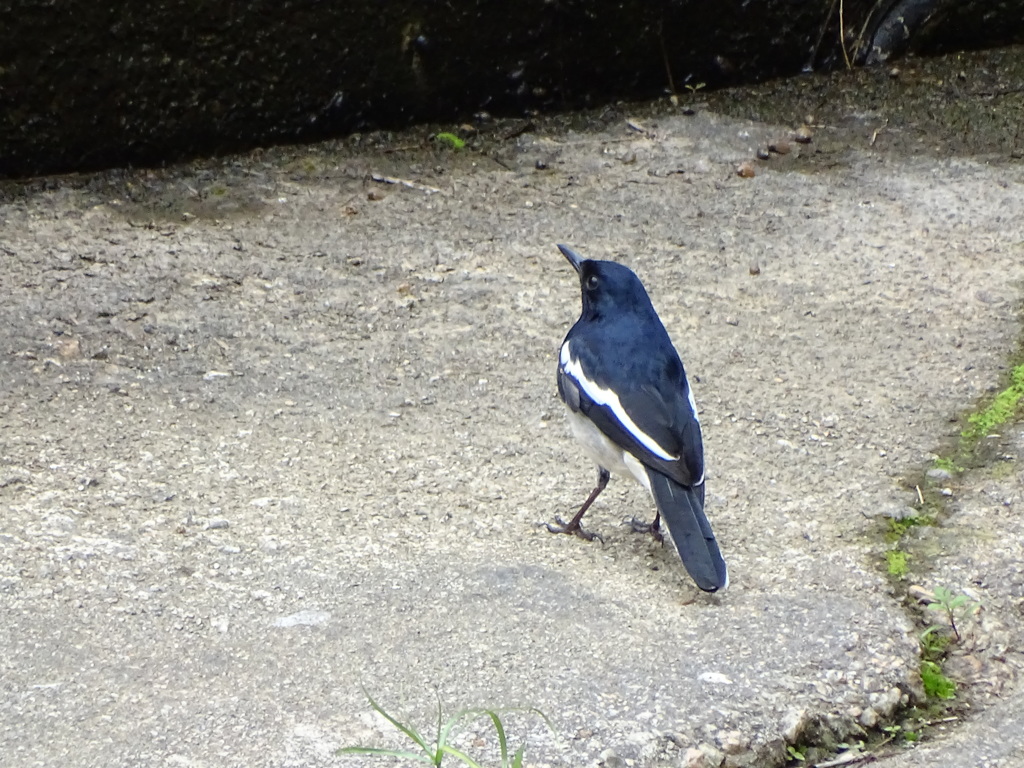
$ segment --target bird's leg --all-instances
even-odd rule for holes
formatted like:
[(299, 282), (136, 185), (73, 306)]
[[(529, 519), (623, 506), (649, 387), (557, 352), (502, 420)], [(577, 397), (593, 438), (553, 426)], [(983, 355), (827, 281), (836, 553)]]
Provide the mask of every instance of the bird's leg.
[(653, 521), (649, 524), (642, 522), (635, 517), (631, 518), (630, 523), (631, 529), (637, 533), (651, 534), (656, 541), (663, 544), (664, 538), (660, 528), (660, 512), (658, 512)]
[(549, 532), (556, 533), (573, 534), (590, 541), (596, 539), (604, 543), (602, 537), (598, 534), (585, 531), (581, 525), (581, 520), (586, 512), (598, 496), (606, 487), (610, 477), (610, 473), (602, 467), (599, 468), (598, 484), (571, 520), (567, 523), (558, 516), (555, 518), (557, 525), (549, 523), (545, 525)]

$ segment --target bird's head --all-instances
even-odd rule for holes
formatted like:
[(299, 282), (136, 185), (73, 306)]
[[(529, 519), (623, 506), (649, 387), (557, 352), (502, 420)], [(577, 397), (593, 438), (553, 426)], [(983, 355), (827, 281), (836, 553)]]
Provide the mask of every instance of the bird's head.
[(613, 313), (641, 313), (653, 311), (649, 297), (640, 280), (632, 270), (616, 262), (585, 259), (565, 245), (559, 244), (558, 248), (574, 268), (579, 275), (582, 297), (582, 318), (599, 319)]

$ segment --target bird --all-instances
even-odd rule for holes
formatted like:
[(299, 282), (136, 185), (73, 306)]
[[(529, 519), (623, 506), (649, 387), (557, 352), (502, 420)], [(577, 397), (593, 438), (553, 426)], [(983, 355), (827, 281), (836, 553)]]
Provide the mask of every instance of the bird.
[(557, 391), (566, 408), (572, 433), (598, 467), (598, 484), (569, 522), (547, 523), (550, 532), (574, 534), (590, 541), (600, 536), (584, 530), (580, 520), (609, 482), (611, 473), (633, 478), (649, 491), (658, 510), (650, 526), (633, 519), (634, 530), (651, 532), (661, 541), (660, 523), (663, 519), (684, 566), (699, 589), (713, 593), (728, 586), (728, 570), (703, 507), (705, 499), (703, 441), (695, 400), (681, 360), (640, 279), (631, 269), (615, 262), (587, 259), (560, 243), (558, 248), (579, 275), (583, 311), (560, 345), (557, 374)]

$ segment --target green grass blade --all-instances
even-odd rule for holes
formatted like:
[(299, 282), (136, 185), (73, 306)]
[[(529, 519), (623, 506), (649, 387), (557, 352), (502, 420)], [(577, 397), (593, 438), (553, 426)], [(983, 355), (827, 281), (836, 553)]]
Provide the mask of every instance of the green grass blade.
[(465, 764), (469, 768), (482, 768), (482, 766), (465, 753), (449, 745), (446, 744), (440, 747), (440, 753), (451, 755)]
[[(373, 709), (383, 716), (387, 721), (413, 741), (420, 747), (427, 756), (431, 756), (432, 752), (425, 740), (412, 725), (407, 725), (402, 723), (385, 711), (372, 697), (364, 688), (364, 691)], [(432, 757), (426, 762), (437, 762)]]
[(508, 768), (508, 753), (506, 735), (502, 722), (497, 712), (493, 710), (486, 710), (485, 714), (491, 719), (498, 737), (500, 751), (501, 767)]
[(450, 733), (456, 725), (465, 720), (472, 719), (482, 716), (486, 710), (470, 709), (463, 709), (453, 715), (445, 722), (444, 726), (439, 733), (439, 740), (438, 744), (446, 744)]
[(443, 759), (445, 743), (446, 744), (449, 732), (454, 724), (454, 721), (458, 716), (451, 718), (442, 725), (443, 718), (442, 709), (442, 704), (439, 693), (435, 686), (435, 696), (437, 700), (437, 714), (436, 737), (434, 748), (433, 759), (435, 766), (440, 766)]
[(525, 744), (521, 745), (515, 754), (510, 768), (522, 768), (526, 745)]
[(522, 711), (535, 714), (541, 717), (545, 724), (551, 732), (556, 732), (555, 726), (545, 713), (534, 707), (530, 707), (520, 711)]
[(380, 755), (399, 758), (419, 761), (428, 764), (432, 764), (432, 760), (427, 755), (408, 751), (366, 747), (353, 746), (339, 749), (334, 753), (338, 755), (351, 754)]

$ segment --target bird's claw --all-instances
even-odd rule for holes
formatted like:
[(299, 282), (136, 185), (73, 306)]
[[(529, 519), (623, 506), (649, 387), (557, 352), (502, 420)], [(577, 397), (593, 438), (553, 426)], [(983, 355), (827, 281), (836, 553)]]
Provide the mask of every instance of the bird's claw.
[(659, 543), (663, 543), (664, 537), (662, 533), (658, 522), (646, 523), (634, 517), (629, 522), (632, 531), (636, 533), (649, 534)]
[(585, 531), (578, 522), (574, 525), (563, 520), (560, 516), (556, 516), (555, 520), (557, 524), (548, 523), (544, 524), (546, 528), (550, 533), (575, 535), (587, 541), (597, 540), (604, 545), (604, 540), (601, 535), (593, 532)]

